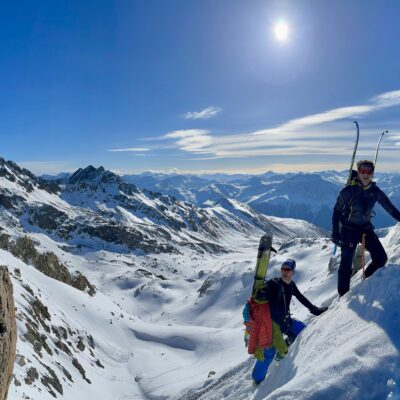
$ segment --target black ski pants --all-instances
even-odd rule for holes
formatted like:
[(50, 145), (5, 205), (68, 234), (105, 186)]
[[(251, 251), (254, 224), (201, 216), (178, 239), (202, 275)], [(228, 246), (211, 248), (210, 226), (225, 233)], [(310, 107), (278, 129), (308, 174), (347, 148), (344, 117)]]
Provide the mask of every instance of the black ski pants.
[(338, 273), (338, 292), (340, 297), (350, 290), (350, 281), (352, 273), (352, 266), (354, 253), (358, 243), (361, 243), (363, 234), (365, 234), (365, 247), (370, 253), (372, 260), (365, 270), (365, 277), (369, 277), (378, 269), (384, 266), (387, 261), (387, 255), (379, 239), (375, 233), (372, 227), (365, 229), (349, 228), (343, 226), (341, 230), (341, 261)]

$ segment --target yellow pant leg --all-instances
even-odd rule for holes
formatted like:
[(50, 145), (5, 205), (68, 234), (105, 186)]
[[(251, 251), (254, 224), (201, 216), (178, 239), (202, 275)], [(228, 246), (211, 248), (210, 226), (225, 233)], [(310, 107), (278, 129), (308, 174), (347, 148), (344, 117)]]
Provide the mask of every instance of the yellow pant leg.
[[(279, 326), (279, 325), (272, 321), (273, 342), (272, 347), (275, 347), (276, 350), (282, 358), (285, 356), (288, 351), (288, 348), (284, 340), (283, 335)], [(257, 347), (256, 352), (255, 350), (254, 357), (260, 361), (264, 361), (264, 349)]]
[(264, 361), (264, 350), (263, 348), (257, 347), (254, 353), (254, 357), (259, 360), (262, 361)]
[(284, 340), (283, 335), (280, 328), (278, 324), (273, 321), (272, 321), (273, 341), (273, 346), (274, 346), (281, 357), (284, 357), (288, 351), (288, 348)]

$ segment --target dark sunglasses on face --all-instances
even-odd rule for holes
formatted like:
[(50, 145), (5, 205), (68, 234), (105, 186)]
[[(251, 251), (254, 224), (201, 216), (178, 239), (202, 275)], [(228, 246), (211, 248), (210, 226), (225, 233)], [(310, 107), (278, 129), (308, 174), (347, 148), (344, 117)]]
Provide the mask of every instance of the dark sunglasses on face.
[(357, 171), (361, 174), (365, 174), (372, 175), (373, 171), (373, 169), (369, 167), (362, 167)]
[(281, 271), (290, 272), (293, 270), (290, 268), (281, 268)]

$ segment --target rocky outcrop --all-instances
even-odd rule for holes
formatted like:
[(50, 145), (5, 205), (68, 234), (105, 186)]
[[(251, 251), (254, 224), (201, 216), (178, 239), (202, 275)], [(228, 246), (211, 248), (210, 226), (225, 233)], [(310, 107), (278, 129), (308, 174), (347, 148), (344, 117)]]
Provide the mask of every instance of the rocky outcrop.
[(37, 226), (42, 229), (50, 231), (55, 230), (61, 227), (68, 218), (68, 216), (63, 212), (50, 205), (44, 205), (39, 208), (34, 209), (29, 211), (32, 218), (32, 224)]
[(15, 310), (12, 285), (7, 268), (3, 266), (0, 266), (0, 400), (6, 400), (10, 381), (12, 376), (16, 352), (16, 344), (17, 336), (15, 314)]
[(32, 264), (35, 268), (47, 276), (69, 285), (79, 290), (87, 292), (92, 297), (96, 292), (95, 288), (84, 275), (77, 271), (73, 274), (71, 274), (66, 266), (60, 262), (56, 254), (50, 252), (40, 253), (36, 250), (35, 243), (27, 236), (23, 236), (16, 239), (15, 242), (11, 242), (9, 236), (5, 234), (0, 234), (0, 248), (11, 251), (14, 256), (21, 259), (26, 263)]
[[(145, 252), (155, 252), (153, 253), (167, 252), (172, 253), (177, 251), (172, 246), (167, 243), (161, 243), (155, 239), (149, 237), (145, 237), (140, 231), (119, 225), (111, 221), (110, 223), (102, 225), (92, 226), (83, 226), (79, 229), (79, 233), (85, 233), (93, 237), (97, 237), (104, 241), (109, 243), (123, 245), (132, 250), (142, 249)], [(159, 228), (157, 234), (166, 240), (170, 240), (171, 237), (166, 229)]]

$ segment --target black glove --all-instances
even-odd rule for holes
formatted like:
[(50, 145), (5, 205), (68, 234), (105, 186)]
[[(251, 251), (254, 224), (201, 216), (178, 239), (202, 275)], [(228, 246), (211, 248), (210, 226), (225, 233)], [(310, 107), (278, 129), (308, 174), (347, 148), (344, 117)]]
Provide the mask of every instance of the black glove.
[(318, 307), (314, 306), (314, 308), (310, 309), (310, 312), (314, 315), (318, 316), (322, 314), (323, 313), (328, 310), (328, 307)]
[(339, 232), (337, 231), (333, 231), (332, 234), (332, 242), (338, 246), (340, 246), (340, 242), (341, 238)]

